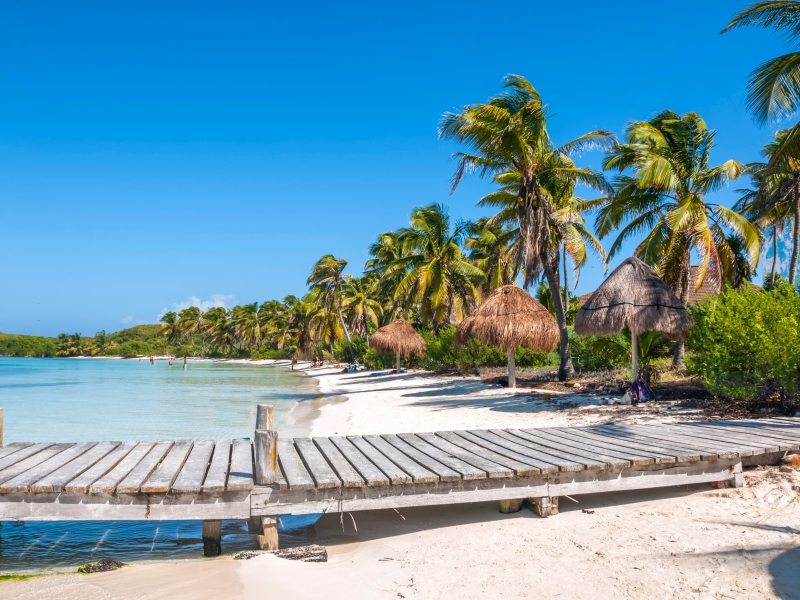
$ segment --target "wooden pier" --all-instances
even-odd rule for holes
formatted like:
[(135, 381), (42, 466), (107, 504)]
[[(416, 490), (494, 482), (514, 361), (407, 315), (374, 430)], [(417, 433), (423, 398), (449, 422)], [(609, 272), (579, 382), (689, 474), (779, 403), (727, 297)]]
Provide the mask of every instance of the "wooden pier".
[(542, 517), (557, 513), (559, 496), (705, 483), (736, 487), (743, 485), (742, 465), (775, 463), (787, 453), (800, 453), (800, 419), (794, 418), (642, 425), (615, 425), (565, 428), (503, 429), (283, 439), (273, 430), (271, 408), (260, 404), (254, 439), (144, 442), (14, 443), (0, 447), (0, 520), (202, 520), (206, 555), (220, 553), (219, 522), (224, 519), (247, 519), (258, 531), (261, 548), (277, 549), (277, 516), (490, 501), (499, 501), (502, 512), (519, 511), (525, 500)]

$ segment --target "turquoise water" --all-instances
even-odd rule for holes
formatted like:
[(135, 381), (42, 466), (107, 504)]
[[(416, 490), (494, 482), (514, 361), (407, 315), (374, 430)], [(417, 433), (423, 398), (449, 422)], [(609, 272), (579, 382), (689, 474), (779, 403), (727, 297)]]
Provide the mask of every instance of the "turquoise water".
[[(152, 365), (147, 361), (119, 360), (0, 358), (0, 405), (4, 410), (4, 441), (55, 442), (198, 439), (252, 437), (257, 403), (273, 404), (277, 430), (286, 430), (288, 412), (299, 402), (319, 396), (313, 379), (276, 367), (191, 360), (185, 371), (177, 360), (171, 368), (164, 360)], [(71, 567), (106, 557), (126, 561), (203, 556), (200, 521), (161, 522), (83, 522), (23, 523), (5, 522), (0, 525), (0, 573)], [(223, 523), (223, 552), (228, 553), (257, 546), (253, 537), (247, 533), (245, 522), (233, 521)], [(283, 526), (290, 530), (307, 522), (283, 518)]]

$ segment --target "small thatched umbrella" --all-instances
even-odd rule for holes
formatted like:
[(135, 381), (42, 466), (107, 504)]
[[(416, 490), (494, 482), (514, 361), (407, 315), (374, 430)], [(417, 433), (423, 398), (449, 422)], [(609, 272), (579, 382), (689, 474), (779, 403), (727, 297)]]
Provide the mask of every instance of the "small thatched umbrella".
[(620, 264), (579, 310), (574, 323), (574, 331), (580, 335), (606, 335), (619, 333), (625, 328), (630, 329), (632, 342), (632, 373), (634, 382), (638, 377), (638, 334), (654, 330), (673, 340), (683, 338), (694, 323), (685, 306), (651, 268), (636, 257), (631, 257)]
[(425, 348), (425, 341), (406, 320), (398, 318), (388, 325), (380, 328), (371, 336), (369, 343), (371, 347), (380, 352), (389, 353), (395, 353), (397, 358), (397, 370), (400, 370), (400, 355), (407, 357), (412, 354), (421, 355)]
[(514, 352), (517, 347), (524, 346), (534, 350), (549, 352), (555, 348), (559, 340), (559, 330), (556, 321), (547, 309), (523, 290), (513, 285), (507, 285), (499, 288), (468, 317), (457, 327), (455, 343), (459, 348), (472, 334), (485, 344), (499, 346), (508, 352), (509, 387), (515, 387), (515, 363)]

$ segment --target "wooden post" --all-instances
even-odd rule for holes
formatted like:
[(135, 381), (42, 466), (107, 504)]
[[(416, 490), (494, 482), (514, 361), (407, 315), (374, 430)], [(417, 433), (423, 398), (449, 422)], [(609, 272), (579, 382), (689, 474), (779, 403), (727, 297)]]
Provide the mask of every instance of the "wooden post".
[(558, 497), (539, 497), (537, 498), (529, 498), (525, 500), (525, 505), (536, 513), (540, 517), (544, 518), (558, 514)]
[(509, 500), (499, 500), (499, 512), (505, 514), (514, 513), (520, 511), (523, 505), (523, 499), (513, 499)]
[(400, 354), (399, 350), (396, 354), (396, 369), (399, 374), (400, 371)]
[(257, 430), (255, 433), (255, 483), (258, 485), (268, 485), (274, 483), (278, 478), (278, 451), (277, 446), (278, 436), (278, 432), (274, 431)]
[(638, 333), (631, 329), (632, 356), (632, 381), (635, 382), (639, 378), (638, 369)]
[(278, 525), (278, 521), (277, 517), (265, 516), (261, 518), (261, 522), (263, 534), (258, 536), (258, 542), (260, 550), (278, 550), (279, 546)]
[(273, 430), (273, 419), (274, 411), (272, 405), (258, 404), (257, 407), (257, 414), (255, 430)]
[(515, 352), (513, 348), (512, 348), (507, 351), (508, 359), (508, 388), (516, 388), (515, 358)]
[(221, 553), (221, 520), (204, 520), (202, 523), (202, 535), (204, 550), (204, 556), (209, 557), (219, 556)]

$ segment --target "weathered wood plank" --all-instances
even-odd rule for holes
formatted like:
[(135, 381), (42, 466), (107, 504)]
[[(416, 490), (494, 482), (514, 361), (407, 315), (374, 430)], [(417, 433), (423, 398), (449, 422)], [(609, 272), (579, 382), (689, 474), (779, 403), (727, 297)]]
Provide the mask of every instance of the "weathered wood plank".
[(22, 472), (0, 485), (0, 493), (16, 493), (29, 492), (31, 485), (64, 465), (78, 457), (97, 444), (96, 442), (84, 442), (86, 443), (72, 444), (67, 448), (46, 460)]
[(563, 437), (542, 427), (541, 429), (523, 429), (524, 432), (539, 438), (544, 443), (554, 444), (558, 448), (564, 448), (573, 453), (586, 456), (594, 459), (601, 460), (613, 468), (624, 468), (632, 466), (632, 461), (622, 457), (611, 451), (601, 452), (580, 441), (574, 441), (565, 436)]
[(398, 434), (398, 438), (405, 442), (421, 453), (430, 457), (457, 472), (464, 481), (478, 480), (487, 478), (487, 472), (455, 457), (448, 452), (442, 450), (437, 447), (430, 444), (414, 434)]
[(431, 457), (420, 451), (401, 439), (397, 435), (391, 434), (385, 434), (381, 436), (385, 441), (429, 470), (437, 475), (440, 481), (445, 482), (459, 481), (462, 477), (459, 473), (442, 464)]
[(722, 427), (711, 424), (702, 423), (697, 425), (700, 429), (712, 431), (721, 431), (735, 435), (737, 440), (740, 440), (757, 445), (766, 444), (778, 447), (778, 451), (791, 451), (800, 449), (800, 441), (794, 441), (781, 437), (776, 437), (768, 430), (762, 430), (754, 431), (746, 428), (732, 427)]
[(389, 485), (390, 481), (383, 472), (374, 465), (347, 439), (341, 436), (331, 436), (329, 439), (364, 479), (367, 486), (376, 486)]
[[(143, 484), (155, 470), (163, 458), (167, 454), (174, 444), (172, 441), (157, 442), (148, 453), (142, 457), (140, 461), (132, 469), (117, 485), (116, 489), (117, 493), (137, 493)], [(92, 485), (92, 490), (96, 487)]]
[(741, 446), (746, 448), (755, 450), (759, 453), (776, 452), (780, 450), (780, 446), (764, 440), (760, 442), (756, 440), (747, 439), (733, 432), (717, 431), (710, 429), (695, 427), (687, 425), (671, 425), (670, 429), (674, 431), (680, 431), (686, 435), (716, 442), (723, 442), (737, 447)]
[(39, 443), (35, 444), (32, 444), (0, 459), (0, 475), (2, 471), (15, 464), (49, 448), (55, 444), (50, 443)]
[(116, 489), (118, 484), (129, 475), (134, 468), (155, 448), (156, 442), (141, 442), (126, 455), (109, 471), (89, 487), (89, 493), (94, 494), (100, 494), (113, 493)]
[(713, 423), (721, 428), (728, 426), (734, 426), (749, 429), (767, 435), (772, 438), (776, 438), (782, 441), (786, 441), (794, 443), (800, 440), (800, 433), (797, 432), (797, 428), (787, 425), (782, 425), (773, 423), (768, 425), (759, 425), (765, 421), (746, 421), (716, 421)]
[(43, 478), (33, 483), (30, 487), (30, 491), (36, 493), (59, 492), (63, 490), (64, 486), (94, 465), (120, 445), (120, 442), (101, 442), (78, 457), (61, 467), (55, 470)]
[(254, 483), (254, 468), (252, 443), (247, 439), (234, 439), (232, 445), (230, 469), (228, 478), (227, 491), (235, 491), (252, 490)]
[(486, 459), (457, 445), (442, 437), (433, 433), (417, 433), (418, 437), (441, 450), (459, 459), (485, 471), (489, 478), (508, 478), (514, 476), (514, 470), (494, 462)]
[(692, 443), (723, 452), (734, 452), (740, 457), (749, 456), (763, 453), (762, 449), (745, 444), (741, 444), (705, 438), (697, 435), (691, 435), (691, 432), (687, 432), (671, 427), (670, 428), (647, 425), (637, 425), (637, 434), (645, 435), (649, 435), (653, 437), (662, 437), (682, 441), (688, 444)]
[(202, 488), (204, 492), (221, 492), (225, 490), (231, 457), (231, 448), (232, 444), (231, 440), (217, 440), (214, 444), (213, 454), (211, 460)]
[[(539, 469), (542, 474), (554, 473), (559, 471), (558, 465), (551, 462), (558, 459), (544, 460), (537, 456), (530, 456), (536, 453), (517, 444), (518, 449), (514, 448), (512, 443), (507, 441), (484, 430), (479, 430), (459, 431), (455, 432), (460, 436), (499, 455), (505, 456), (521, 463), (530, 465)], [(579, 465), (576, 470), (583, 469)]]
[(46, 461), (73, 446), (74, 444), (65, 443), (63, 444), (48, 444), (45, 448), (38, 452), (32, 453), (32, 455), (11, 465), (0, 471), (0, 483), (6, 482)]
[(315, 437), (312, 441), (331, 465), (346, 488), (356, 487), (360, 487), (366, 483), (358, 472), (347, 460), (342, 454), (327, 437)]
[(648, 443), (659, 443), (669, 447), (680, 447), (681, 449), (714, 454), (719, 458), (727, 459), (740, 457), (739, 453), (735, 448), (714, 446), (700, 443), (698, 439), (682, 438), (665, 431), (660, 432), (647, 430), (641, 425), (632, 426), (624, 425), (604, 425), (602, 426), (594, 426), (594, 430), (616, 437)]
[(68, 494), (83, 494), (88, 493), (91, 484), (98, 480), (109, 472), (127, 456), (139, 443), (137, 442), (124, 442), (114, 450), (81, 474), (65, 484), (64, 491)]
[(157, 468), (145, 481), (140, 488), (143, 493), (164, 493), (168, 492), (183, 466), (193, 446), (193, 441), (189, 440), (180, 440), (175, 443), (161, 462)]
[(370, 435), (362, 437), (379, 452), (390, 460), (413, 478), (414, 483), (434, 483), (439, 481), (439, 477), (410, 458), (395, 447), (379, 436)]
[[(636, 466), (642, 466), (656, 463), (658, 457), (638, 451), (636, 451), (617, 445), (613, 442), (606, 442), (594, 440), (559, 428), (547, 428), (546, 432), (555, 437), (566, 439), (576, 447), (582, 448), (590, 452), (597, 453), (598, 456), (608, 456), (627, 461)], [(675, 462), (674, 458), (670, 457), (664, 457), (670, 462)]]
[[(544, 453), (522, 444), (520, 440), (501, 430), (471, 430), (471, 434), (483, 440), (487, 443), (492, 443), (490, 449), (502, 448), (520, 455), (528, 457), (550, 466), (543, 468), (543, 473), (549, 473), (551, 465), (558, 471), (579, 471), (585, 468), (582, 464), (574, 461), (565, 459), (555, 455)], [(497, 452), (502, 453), (499, 449), (496, 449)]]
[(203, 440), (195, 442), (180, 472), (171, 487), (171, 493), (179, 493), (200, 492), (209, 464), (210, 459), (214, 448), (214, 440)]
[(295, 446), (307, 468), (312, 476), (317, 487), (323, 489), (341, 487), (342, 482), (320, 452), (318, 448), (310, 438), (294, 438), (294, 442)]
[(491, 430), (492, 432), (504, 437), (507, 435), (519, 443), (541, 452), (558, 456), (566, 460), (582, 464), (588, 470), (595, 470), (604, 469), (610, 466), (603, 462), (586, 456), (580, 453), (574, 452), (572, 448), (564, 448), (554, 444), (549, 440), (544, 440), (536, 436), (529, 434), (522, 430), (516, 429), (508, 429), (506, 430)]
[(315, 488), (314, 481), (302, 461), (291, 439), (282, 439), (278, 438), (278, 457), (283, 472), (287, 480), (290, 490), (306, 490)]
[(574, 428), (574, 434), (594, 440), (605, 442), (612, 442), (619, 446), (622, 446), (637, 451), (642, 451), (657, 457), (656, 464), (662, 464), (676, 462), (691, 462), (701, 460), (704, 456), (709, 458), (717, 456), (712, 453), (705, 453), (683, 449), (679, 451), (666, 447), (653, 444), (648, 444), (641, 441), (633, 441), (616, 437), (602, 433), (590, 427), (586, 428)]
[(34, 445), (33, 443), (25, 442), (14, 442), (7, 445), (0, 447), (0, 459), (4, 458), (19, 451)]
[[(542, 470), (531, 464), (519, 461), (488, 449), (470, 439), (470, 434), (463, 431), (437, 431), (435, 435), (491, 463), (496, 463), (512, 470), (517, 477), (527, 477), (540, 474)], [(535, 461), (529, 459), (531, 463)]]
[(409, 475), (361, 437), (359, 436), (347, 436), (347, 438), (352, 444), (389, 478), (391, 484), (395, 485), (410, 484), (413, 480)]

